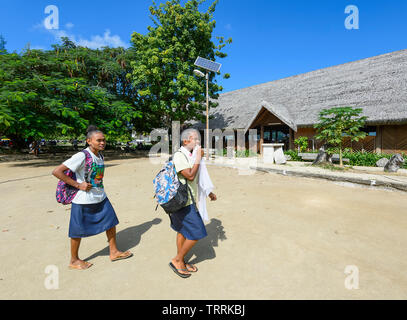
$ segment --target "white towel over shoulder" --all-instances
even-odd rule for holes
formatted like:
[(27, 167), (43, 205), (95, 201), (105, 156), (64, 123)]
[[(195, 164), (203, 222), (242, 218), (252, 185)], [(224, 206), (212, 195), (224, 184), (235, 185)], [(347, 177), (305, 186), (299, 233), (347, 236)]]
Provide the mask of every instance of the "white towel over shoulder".
[[(204, 157), (200, 162), (200, 166), (197, 174), (198, 182), (197, 187), (198, 185), (198, 209), (202, 219), (205, 223), (209, 221), (208, 213), (206, 207), (206, 199), (214, 188), (208, 172), (206, 166)], [(181, 146), (180, 151), (185, 154), (192, 165), (195, 163), (196, 157), (197, 147), (193, 150), (192, 154), (185, 148)]]

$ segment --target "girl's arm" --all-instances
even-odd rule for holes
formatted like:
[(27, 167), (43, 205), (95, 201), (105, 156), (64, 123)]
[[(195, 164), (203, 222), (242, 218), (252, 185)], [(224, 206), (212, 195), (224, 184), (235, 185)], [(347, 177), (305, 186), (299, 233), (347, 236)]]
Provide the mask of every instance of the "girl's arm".
[(180, 172), (187, 180), (192, 181), (194, 180), (199, 168), (199, 163), (195, 164), (194, 165), (192, 168), (185, 169)]
[(52, 173), (55, 177), (76, 188), (85, 191), (89, 191), (92, 187), (92, 185), (86, 182), (79, 183), (71, 178), (64, 174), (64, 171), (68, 170), (69, 168), (62, 164), (61, 164), (52, 171)]
[(191, 168), (185, 169), (180, 172), (187, 180), (192, 181), (194, 180), (199, 168), (200, 162), (203, 155), (203, 151), (199, 146), (198, 150), (197, 155), (194, 166)]

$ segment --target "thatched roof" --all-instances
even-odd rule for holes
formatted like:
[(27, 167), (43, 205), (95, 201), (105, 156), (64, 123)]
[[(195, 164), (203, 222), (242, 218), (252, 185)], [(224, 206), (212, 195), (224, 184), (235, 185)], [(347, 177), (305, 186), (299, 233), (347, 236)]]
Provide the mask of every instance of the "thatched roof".
[[(215, 117), (210, 122), (210, 128), (242, 128), (246, 129), (262, 107), (266, 106), (276, 114), (282, 116), (281, 120), (294, 126), (304, 127), (311, 126), (317, 122), (319, 111), (326, 108), (345, 106), (361, 107), (364, 115), (368, 117), (367, 124), (380, 124), (407, 123), (407, 49), (331, 67), (302, 74), (222, 94), (218, 97), (219, 106), (209, 112)], [(202, 127), (200, 124), (195, 127)]]

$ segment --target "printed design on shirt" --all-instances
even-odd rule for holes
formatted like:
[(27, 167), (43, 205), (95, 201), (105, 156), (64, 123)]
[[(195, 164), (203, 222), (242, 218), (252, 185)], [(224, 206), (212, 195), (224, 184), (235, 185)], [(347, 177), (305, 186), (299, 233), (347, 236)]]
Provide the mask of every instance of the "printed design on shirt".
[(93, 162), (90, 173), (90, 183), (91, 183), (93, 187), (100, 188), (104, 188), (103, 184), (104, 170), (104, 165), (98, 165), (94, 162)]

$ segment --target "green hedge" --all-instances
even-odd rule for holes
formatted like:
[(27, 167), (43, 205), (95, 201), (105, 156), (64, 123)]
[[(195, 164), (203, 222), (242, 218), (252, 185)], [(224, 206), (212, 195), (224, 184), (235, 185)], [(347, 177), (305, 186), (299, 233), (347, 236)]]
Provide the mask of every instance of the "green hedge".
[[(379, 154), (367, 152), (345, 152), (343, 155), (344, 158), (348, 158), (349, 160), (349, 164), (353, 166), (370, 166), (375, 167), (376, 163), (379, 159), (384, 158), (390, 159), (393, 155), (394, 154)], [(402, 155), (405, 160), (405, 164), (404, 162), (403, 168), (407, 168), (407, 156), (404, 154), (402, 154)]]
[[(390, 159), (394, 154), (379, 154), (368, 152), (343, 152), (343, 158), (349, 158), (349, 165), (354, 166), (368, 166), (375, 167), (376, 163), (379, 159), (384, 158)], [(301, 157), (298, 156), (298, 152), (293, 150), (289, 150), (284, 152), (284, 154), (290, 155), (293, 161), (302, 161)], [(404, 162), (403, 168), (407, 169), (407, 154), (402, 153), (402, 155), (405, 160), (405, 164)], [(316, 153), (318, 152), (313, 152)]]

